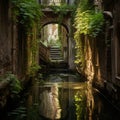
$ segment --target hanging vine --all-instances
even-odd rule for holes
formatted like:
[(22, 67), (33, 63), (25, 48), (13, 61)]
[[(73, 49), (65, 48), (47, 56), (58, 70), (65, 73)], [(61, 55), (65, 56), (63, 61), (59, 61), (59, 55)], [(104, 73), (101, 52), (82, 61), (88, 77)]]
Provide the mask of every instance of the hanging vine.
[(92, 2), (89, 2), (89, 0), (81, 0), (79, 3), (78, 7), (76, 11), (76, 14), (74, 22), (74, 26), (76, 29), (76, 33), (75, 31), (74, 37), (76, 44), (76, 58), (75, 62), (78, 66), (79, 64), (80, 69), (83, 70), (85, 66), (85, 45), (83, 48), (84, 38), (81, 38), (81, 34), (82, 36), (95, 37), (93, 38), (97, 37), (102, 30), (102, 27), (104, 23), (103, 13), (102, 15), (101, 11), (97, 12), (95, 10)]
[(24, 69), (26, 70), (26, 74), (28, 74), (32, 76), (34, 76), (36, 72), (40, 67), (37, 62), (38, 49), (38, 45), (39, 43), (37, 39), (38, 31), (38, 30), (40, 27), (40, 19), (42, 15), (43, 15), (42, 10), (40, 6), (37, 2), (36, 0), (10, 0), (12, 5), (13, 18), (14, 22), (18, 24), (18, 25), (23, 28), (21, 29), (25, 32), (20, 31), (23, 35), (24, 37), (20, 39), (24, 39), (24, 40), (26, 44), (24, 45), (26, 45), (24, 49), (25, 49), (24, 51), (26, 55), (25, 58), (25, 62), (24, 60), (25, 64)]
[(43, 14), (42, 15), (42, 11), (39, 4), (34, 0), (10, 0), (12, 4), (13, 16), (13, 20), (18, 23), (22, 24), (26, 30), (26, 32), (29, 32), (34, 25), (35, 24), (37, 23), (38, 24), (40, 19)]

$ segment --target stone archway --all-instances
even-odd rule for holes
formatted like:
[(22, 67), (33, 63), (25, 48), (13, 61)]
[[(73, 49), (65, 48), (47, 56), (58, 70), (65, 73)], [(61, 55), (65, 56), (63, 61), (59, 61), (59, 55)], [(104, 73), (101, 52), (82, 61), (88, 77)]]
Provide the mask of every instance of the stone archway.
[(49, 47), (50, 51), (51, 54), (52, 51), (52, 55), (50, 54), (51, 56), (49, 56), (52, 61), (53, 59), (57, 61), (58, 62), (64, 62), (68, 63), (68, 51), (69, 53), (68, 48), (69, 48), (68, 43), (68, 32), (66, 28), (62, 25), (58, 26), (60, 25), (57, 23), (51, 23), (44, 25), (41, 30), (41, 40), (43, 44), (47, 47)]
[[(67, 54), (67, 58), (66, 62), (68, 63), (68, 68), (71, 69), (75, 69), (74, 58), (75, 58), (74, 41), (72, 36), (71, 33), (72, 29), (71, 31), (71, 26), (72, 26), (70, 13), (68, 11), (67, 15), (65, 15), (61, 23), (62, 26), (66, 29), (67, 33), (67, 45), (66, 50), (67, 48), (67, 52), (68, 56)], [(58, 24), (59, 22), (59, 14), (55, 14), (53, 11), (48, 9), (47, 11), (47, 9), (43, 11), (44, 13), (44, 15), (41, 20), (41, 26), (43, 27), (48, 24), (52, 23), (56, 24), (54, 23)]]

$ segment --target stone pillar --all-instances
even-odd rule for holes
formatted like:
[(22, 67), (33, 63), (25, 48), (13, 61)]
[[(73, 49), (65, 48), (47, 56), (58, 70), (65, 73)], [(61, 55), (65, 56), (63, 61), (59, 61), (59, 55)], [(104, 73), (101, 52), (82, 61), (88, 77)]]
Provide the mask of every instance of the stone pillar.
[(72, 30), (72, 26), (71, 19), (68, 19), (68, 25), (69, 33), (68, 46), (68, 59), (69, 69), (74, 70), (75, 68), (74, 60), (75, 58), (75, 43), (73, 39)]

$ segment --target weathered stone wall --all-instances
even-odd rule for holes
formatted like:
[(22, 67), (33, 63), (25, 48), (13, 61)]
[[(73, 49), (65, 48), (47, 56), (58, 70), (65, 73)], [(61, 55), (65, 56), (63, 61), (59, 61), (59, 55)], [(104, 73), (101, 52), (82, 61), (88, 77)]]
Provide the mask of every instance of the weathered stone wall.
[(107, 70), (106, 61), (107, 60), (106, 49), (104, 35), (101, 35), (101, 38), (100, 36), (97, 38), (85, 37), (84, 38), (84, 43), (83, 43), (85, 47), (85, 67), (84, 71), (85, 75), (87, 78), (89, 80), (98, 86), (103, 88), (104, 87), (104, 83), (107, 79), (107, 73), (106, 68)]
[[(101, 39), (103, 42), (100, 41), (98, 37), (97, 40), (98, 41), (99, 41), (97, 45), (98, 47), (98, 52), (100, 57), (99, 58), (101, 75), (100, 81), (102, 81), (104, 89), (108, 92), (106, 93), (111, 96), (111, 101), (112, 99), (116, 100), (116, 104), (119, 104), (120, 98), (119, 91), (120, 93), (120, 66), (119, 62), (120, 58), (120, 13), (120, 1), (118, 0), (114, 1), (110, 0), (103, 0), (103, 4), (102, 2), (103, 8), (103, 12), (105, 19), (105, 26), (104, 35), (102, 39)], [(102, 42), (103, 44), (103, 45), (101, 44)], [(103, 46), (105, 47), (102, 47)], [(96, 81), (95, 82), (96, 84)]]
[(86, 39), (84, 44), (86, 45), (86, 56), (85, 61), (86, 65), (85, 70), (85, 75), (86, 75), (88, 79), (93, 79), (93, 84), (97, 86), (99, 88), (106, 91), (108, 96), (110, 96), (110, 100), (116, 100), (116, 104), (119, 105), (120, 103), (120, 93), (119, 95), (120, 89), (120, 63), (119, 65), (120, 57), (120, 13), (120, 1), (118, 0), (115, 1), (103, 0), (103, 13), (105, 18), (105, 22), (102, 34), (97, 37), (96, 39), (90, 38), (88, 38)]
[(119, 95), (120, 91), (120, 61), (119, 63), (120, 59), (120, 6), (119, 8), (120, 4), (120, 1), (118, 0), (116, 0), (113, 5), (113, 7), (111, 11), (113, 14), (113, 31), (112, 46), (112, 77), (113, 91), (112, 93), (114, 98), (118, 101), (120, 101), (120, 93)]
[(105, 35), (103, 34), (99, 36), (98, 36), (95, 41), (95, 46), (94, 53), (95, 51), (94, 58), (94, 62), (95, 74), (94, 78), (95, 84), (96, 84), (100, 87), (104, 87), (104, 83), (108, 80), (108, 76), (107, 75), (109, 74), (107, 70), (108, 66), (107, 65), (109, 60), (107, 54), (107, 46), (105, 42), (105, 37), (104, 39)]
[(12, 13), (11, 4), (9, 0), (1, 0), (0, 3), (0, 75), (3, 74), (4, 74), (8, 71), (10, 71), (14, 73), (15, 74), (17, 74), (17, 30), (16, 26), (13, 22), (12, 17)]
[[(9, 71), (13, 72), (14, 73), (15, 70), (16, 72), (16, 69), (14, 69), (14, 72), (13, 70), (13, 66), (15, 66), (15, 62), (13, 61), (13, 57), (14, 57), (15, 60), (16, 58), (16, 56), (13, 56), (13, 53), (14, 52), (13, 45), (13, 36), (14, 38), (12, 28), (13, 28), (12, 24), (11, 15), (11, 6), (9, 0), (0, 0), (0, 77), (5, 74)], [(0, 118), (1, 118), (3, 107), (6, 105), (9, 94), (9, 82), (8, 84), (7, 80), (3, 79), (0, 78)]]
[(10, 71), (11, 69), (12, 60), (11, 55), (12, 51), (11, 47), (12, 49), (11, 35), (11, 31), (10, 16), (10, 12), (9, 1), (7, 0), (0, 0), (0, 74), (4, 74), (6, 71)]

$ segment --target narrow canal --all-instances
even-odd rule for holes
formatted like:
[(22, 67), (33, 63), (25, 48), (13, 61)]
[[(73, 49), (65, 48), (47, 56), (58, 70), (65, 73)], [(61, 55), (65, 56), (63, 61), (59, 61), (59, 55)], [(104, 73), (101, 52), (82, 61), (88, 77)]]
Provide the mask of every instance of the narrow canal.
[(76, 73), (74, 74), (63, 73), (59, 73), (57, 74), (51, 74), (46, 77), (42, 80), (37, 79), (23, 97), (22, 99), (16, 107), (16, 108), (10, 111), (7, 115), (7, 120), (119, 120), (120, 118), (120, 111), (114, 106), (110, 103), (108, 99), (107, 99), (97, 90), (89, 86), (87, 81), (83, 80), (83, 78)]

